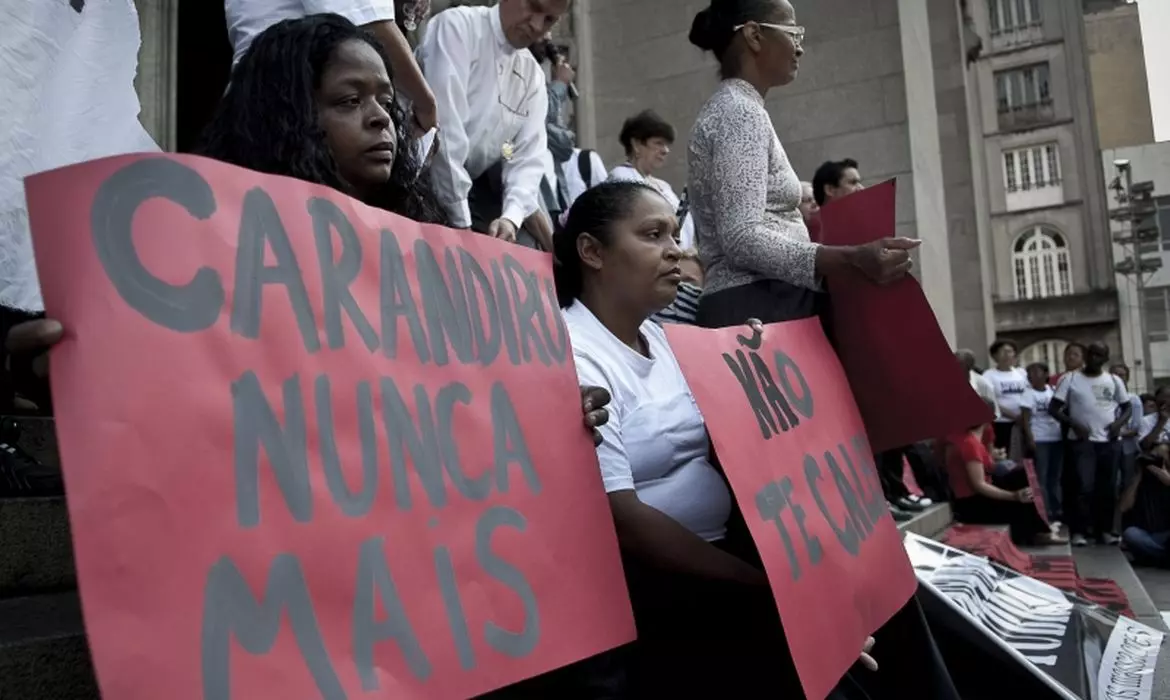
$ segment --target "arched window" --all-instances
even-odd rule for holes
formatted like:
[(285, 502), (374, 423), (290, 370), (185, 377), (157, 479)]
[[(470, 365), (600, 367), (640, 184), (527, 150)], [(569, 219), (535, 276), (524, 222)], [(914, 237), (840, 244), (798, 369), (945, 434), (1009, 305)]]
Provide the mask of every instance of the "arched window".
[(1060, 373), (1063, 369), (1063, 354), (1069, 342), (1059, 339), (1050, 339), (1033, 343), (1023, 350), (1020, 355), (1020, 367), (1026, 367), (1032, 363), (1041, 362), (1047, 365), (1051, 374)]
[(1013, 262), (1016, 299), (1032, 299), (1072, 294), (1070, 256), (1064, 237), (1054, 229), (1044, 226), (1038, 226), (1023, 233), (1016, 240), (1013, 251)]

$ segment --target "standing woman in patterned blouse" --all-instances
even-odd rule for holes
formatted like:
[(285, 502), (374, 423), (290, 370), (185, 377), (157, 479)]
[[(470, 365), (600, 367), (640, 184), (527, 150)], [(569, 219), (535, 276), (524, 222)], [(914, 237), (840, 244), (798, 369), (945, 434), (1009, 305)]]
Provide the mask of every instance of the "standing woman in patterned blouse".
[(696, 15), (689, 36), (691, 43), (714, 54), (720, 62), (722, 82), (701, 111), (695, 125), (688, 154), (689, 190), (700, 256), (706, 267), (706, 282), (697, 317), (698, 324), (708, 327), (738, 326), (753, 317), (769, 323), (815, 316), (822, 306), (822, 280), (840, 275), (861, 274), (879, 284), (902, 278), (911, 268), (910, 250), (920, 245), (916, 240), (890, 238), (862, 246), (829, 246), (812, 243), (800, 212), (801, 185), (774, 130), (763, 99), (770, 88), (788, 84), (796, 78), (805, 30), (795, 24), (795, 14), (789, 0), (711, 0), (711, 5)]

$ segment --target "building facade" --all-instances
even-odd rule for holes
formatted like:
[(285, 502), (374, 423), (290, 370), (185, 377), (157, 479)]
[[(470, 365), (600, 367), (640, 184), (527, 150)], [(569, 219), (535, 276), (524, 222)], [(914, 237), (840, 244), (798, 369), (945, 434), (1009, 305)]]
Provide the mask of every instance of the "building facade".
[(985, 189), (983, 204), (990, 216), (990, 246), (983, 252), (992, 258), (993, 280), (989, 293), (994, 309), (995, 335), (1017, 341), (1024, 361), (1042, 361), (1057, 367), (1067, 342), (1103, 340), (1117, 348), (1119, 311), (1114, 283), (1104, 184), (1100, 176), (1099, 153), (1085, 40), (1085, 25), (1081, 5), (1065, 0), (967, 0), (968, 22), (982, 46), (969, 71), (977, 98), (973, 103)]
[(1088, 53), (1094, 106), (1099, 140), (1101, 149), (1112, 149), (1151, 143), (1155, 140), (1148, 82), (1138, 5), (1120, 0), (1087, 3), (1085, 19), (1086, 48)]

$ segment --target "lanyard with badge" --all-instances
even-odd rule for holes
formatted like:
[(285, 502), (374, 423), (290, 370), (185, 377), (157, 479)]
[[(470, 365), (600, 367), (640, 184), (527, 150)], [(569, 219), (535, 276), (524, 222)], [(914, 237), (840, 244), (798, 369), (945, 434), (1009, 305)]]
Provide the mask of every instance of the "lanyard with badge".
[[(523, 120), (528, 118), (529, 112), (525, 103), (530, 81), (521, 72), (516, 69), (514, 59), (505, 64), (497, 64), (497, 88), (498, 100), (505, 117), (509, 112)], [(515, 105), (510, 105), (504, 96), (504, 85), (501, 81), (503, 73), (508, 70), (512, 71), (510, 75), (524, 82), (524, 90)], [(513, 138), (506, 138), (501, 145), (501, 156), (505, 162), (510, 162), (515, 156), (516, 147)]]

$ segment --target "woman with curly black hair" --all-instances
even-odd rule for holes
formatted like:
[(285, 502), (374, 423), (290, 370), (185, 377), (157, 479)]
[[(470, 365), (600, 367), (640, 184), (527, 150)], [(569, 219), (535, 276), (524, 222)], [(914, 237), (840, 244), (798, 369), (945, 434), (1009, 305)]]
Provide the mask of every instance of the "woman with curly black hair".
[(233, 71), (232, 82), (195, 152), (249, 169), (296, 178), (334, 188), (365, 203), (424, 223), (447, 223), (426, 178), (420, 178), (420, 155), (409, 132), (406, 112), (396, 98), (389, 63), (378, 40), (340, 15), (324, 14), (280, 22), (259, 34)]

